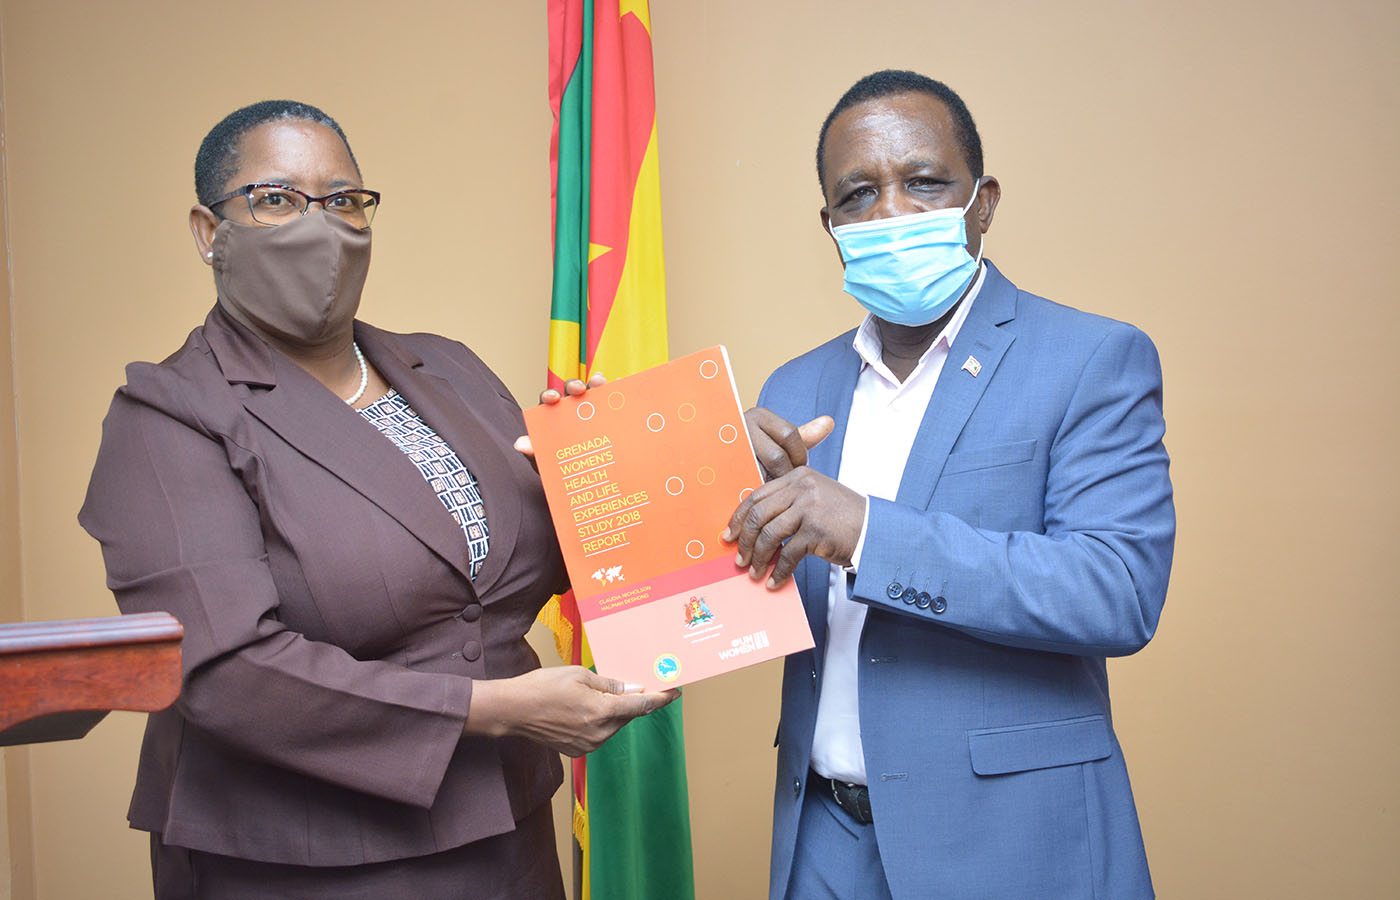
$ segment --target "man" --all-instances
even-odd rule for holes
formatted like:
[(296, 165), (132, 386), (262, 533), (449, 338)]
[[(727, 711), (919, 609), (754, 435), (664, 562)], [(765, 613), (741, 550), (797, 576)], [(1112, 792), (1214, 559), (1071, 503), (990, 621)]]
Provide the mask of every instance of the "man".
[(983, 175), (980, 138), (961, 98), (939, 82), (909, 72), (883, 71), (861, 80), (838, 102), (821, 130), (816, 161), (825, 203), (820, 216), (844, 260), (846, 289), (871, 312), (861, 326), (786, 364), (770, 377), (748, 419), (757, 454), (771, 479), (738, 507), (727, 531), (755, 578), (797, 579), (816, 641), (816, 650), (789, 657), (785, 663), (769, 899), (853, 898), (1141, 898), (1154, 896), (1123, 757), (1111, 726), (1105, 657), (1134, 653), (1152, 637), (1164, 602), (1175, 528), (1156, 350), (1141, 331), (1022, 292), (981, 256), (1001, 191), (995, 178)]

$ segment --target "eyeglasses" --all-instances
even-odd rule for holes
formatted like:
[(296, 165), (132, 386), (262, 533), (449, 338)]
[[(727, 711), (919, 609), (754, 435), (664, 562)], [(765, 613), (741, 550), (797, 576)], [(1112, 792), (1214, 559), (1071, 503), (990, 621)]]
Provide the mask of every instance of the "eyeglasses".
[(340, 190), (318, 198), (286, 185), (271, 183), (249, 183), (208, 203), (210, 208), (241, 195), (246, 198), (251, 216), (259, 224), (273, 226), (284, 224), (306, 213), (311, 203), (320, 203), (325, 211), (338, 216), (358, 228), (369, 228), (380, 203), (380, 192), (360, 189)]

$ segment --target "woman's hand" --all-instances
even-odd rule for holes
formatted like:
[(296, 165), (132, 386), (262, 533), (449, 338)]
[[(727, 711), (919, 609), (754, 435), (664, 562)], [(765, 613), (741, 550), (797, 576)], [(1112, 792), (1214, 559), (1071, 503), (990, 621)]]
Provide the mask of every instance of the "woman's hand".
[(676, 690), (641, 694), (638, 687), (606, 678), (578, 665), (538, 669), (512, 678), (474, 681), (470, 711), (464, 733), (496, 737), (511, 736), (525, 737), (574, 758), (594, 750), (628, 721), (661, 708), (680, 695)]
[[(577, 396), (583, 394), (587, 389), (599, 387), (606, 383), (607, 379), (602, 373), (595, 372), (589, 378), (586, 384), (578, 379), (571, 379), (566, 382), (564, 390), (567, 396)], [(513, 445), (514, 449), (533, 460), (534, 454), (532, 444), (528, 435), (522, 435), (516, 439)], [(546, 388), (539, 396), (540, 404), (550, 405), (557, 404), (563, 397), (558, 390), (551, 388)]]
[[(599, 387), (606, 383), (607, 379), (601, 372), (594, 372), (589, 378), (586, 384), (577, 378), (566, 381), (564, 391), (567, 396), (577, 396), (583, 394), (588, 389)], [(539, 402), (543, 404), (552, 405), (558, 402), (563, 398), (557, 389), (547, 388), (539, 395)]]

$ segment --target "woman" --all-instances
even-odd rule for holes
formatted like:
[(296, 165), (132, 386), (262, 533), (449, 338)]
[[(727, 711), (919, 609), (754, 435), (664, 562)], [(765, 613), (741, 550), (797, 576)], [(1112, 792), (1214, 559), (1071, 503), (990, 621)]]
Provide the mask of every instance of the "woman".
[(111, 588), (124, 612), (168, 610), (184, 624), (184, 685), (179, 701), (149, 719), (129, 817), (133, 827), (151, 832), (156, 897), (562, 898), (549, 799), (563, 778), (557, 754), (587, 753), (631, 718), (669, 702), (673, 694), (622, 694), (623, 686), (576, 667), (543, 669), (523, 638), (545, 600), (566, 582), (537, 474), (511, 444), (524, 431), (519, 408), (504, 385), (464, 345), (436, 336), (391, 334), (354, 320), (368, 266), (377, 194), (366, 189), (341, 127), (317, 108), (272, 100), (235, 111), (208, 133), (195, 160), (198, 201), (188, 218), (200, 256), (213, 270), (218, 303), (178, 351), (159, 365), (132, 363), (104, 424), (102, 445), (79, 521), (101, 543)]

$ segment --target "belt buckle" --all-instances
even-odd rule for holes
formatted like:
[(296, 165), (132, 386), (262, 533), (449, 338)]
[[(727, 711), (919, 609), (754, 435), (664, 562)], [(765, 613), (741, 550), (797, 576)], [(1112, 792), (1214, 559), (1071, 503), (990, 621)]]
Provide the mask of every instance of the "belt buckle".
[(850, 811), (843, 800), (840, 792), (838, 789), (838, 784), (837, 779), (827, 779), (827, 781), (834, 800), (840, 809), (850, 814)]

